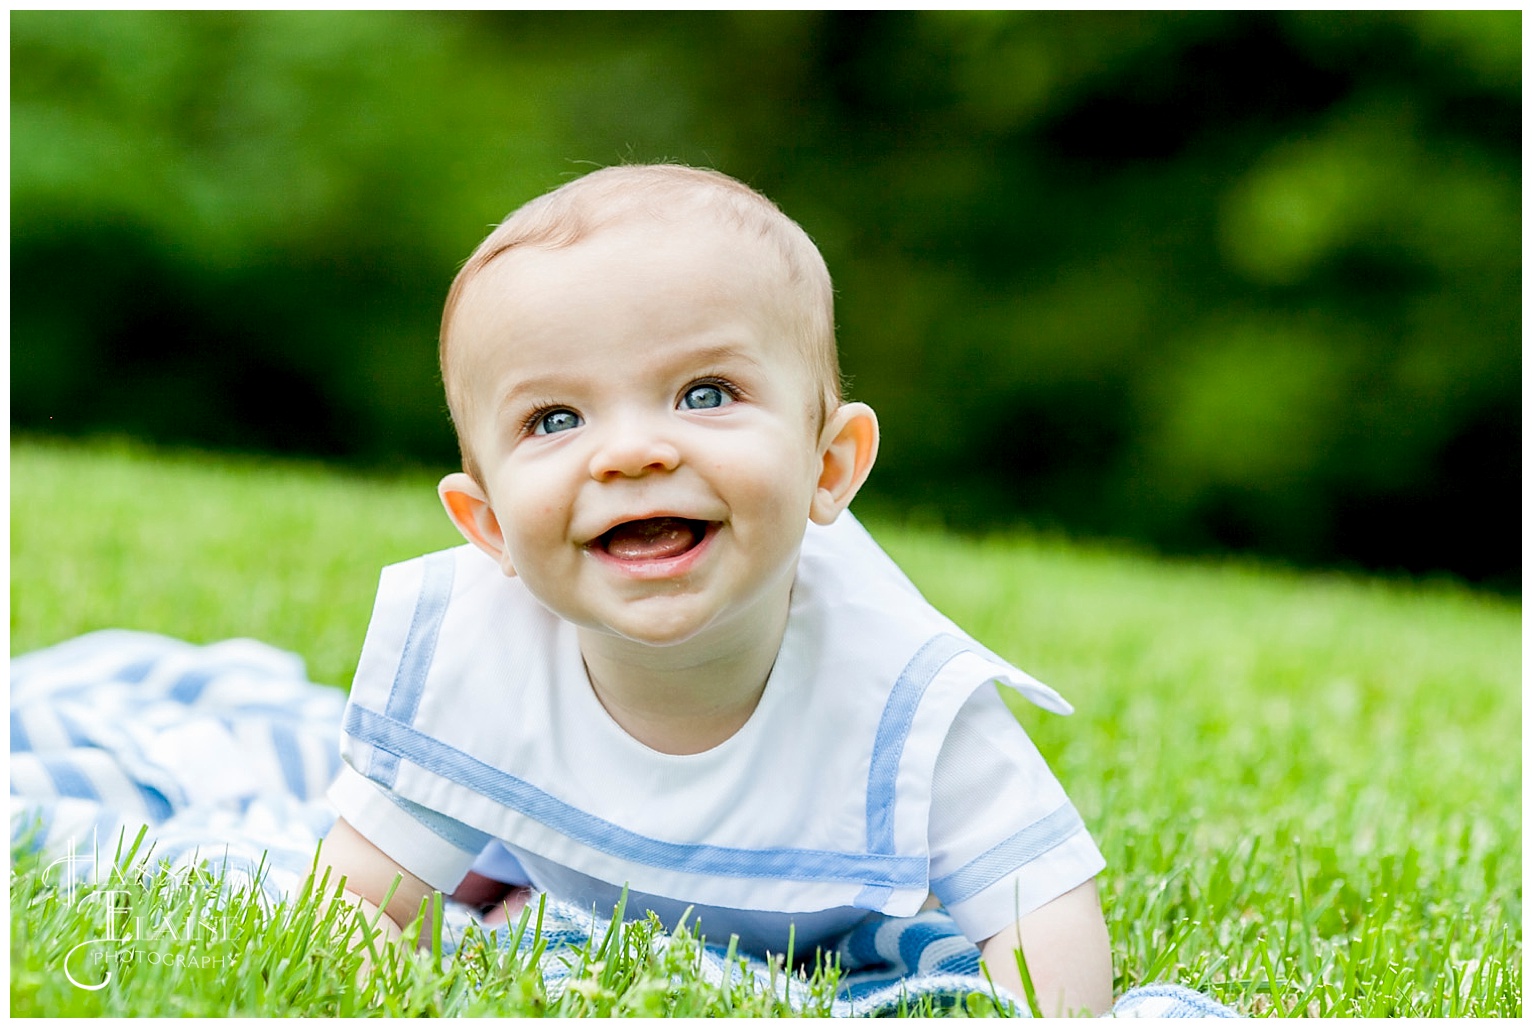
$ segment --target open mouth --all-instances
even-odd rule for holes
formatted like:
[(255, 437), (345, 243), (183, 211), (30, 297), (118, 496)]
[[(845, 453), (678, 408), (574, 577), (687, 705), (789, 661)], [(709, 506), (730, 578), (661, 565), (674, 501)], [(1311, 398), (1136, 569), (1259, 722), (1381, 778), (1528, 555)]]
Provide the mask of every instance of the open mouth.
[(705, 521), (664, 516), (625, 522), (614, 527), (595, 540), (592, 545), (614, 558), (623, 561), (655, 561), (671, 559), (685, 554), (700, 544), (706, 536), (710, 523)]

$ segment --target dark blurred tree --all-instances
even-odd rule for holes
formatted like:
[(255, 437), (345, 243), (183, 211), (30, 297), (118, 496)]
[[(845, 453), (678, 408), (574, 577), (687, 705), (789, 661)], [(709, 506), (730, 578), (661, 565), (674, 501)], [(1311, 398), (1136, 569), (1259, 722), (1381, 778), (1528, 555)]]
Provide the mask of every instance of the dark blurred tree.
[(764, 189), (817, 238), (837, 279), (842, 349), (855, 394), (880, 409), (887, 439), (870, 497), (933, 508), (956, 525), (985, 527), (1022, 519), (1075, 531), (1137, 537), (1169, 550), (1250, 549), (1300, 560), (1456, 573), (1515, 589), (1520, 561), (1520, 16), (1518, 12), (1188, 13), (1078, 11), (875, 13), (17, 13), (12, 16), (13, 423), (21, 429), (78, 433), (120, 429), (157, 439), (309, 452), (351, 459), (449, 461), (453, 451), (432, 363), (435, 322), (450, 274), (487, 227), (515, 205), (595, 164), (668, 158), (719, 167)]
[[(441, 405), (429, 357), (432, 314), (454, 262), (493, 213), (466, 220), (464, 209), (510, 206), (508, 195), (535, 191), (545, 180), (515, 174), (517, 163), (547, 164), (536, 108), (515, 97), (519, 77), (455, 65), (472, 48), (466, 27), (453, 21), (395, 15), (121, 12), (94, 14), (32, 12), (12, 17), (13, 415), (16, 425), (75, 433), (119, 428), (158, 439), (387, 459), (408, 454), (444, 458)], [(465, 82), (473, 85), (474, 104), (456, 102)]]

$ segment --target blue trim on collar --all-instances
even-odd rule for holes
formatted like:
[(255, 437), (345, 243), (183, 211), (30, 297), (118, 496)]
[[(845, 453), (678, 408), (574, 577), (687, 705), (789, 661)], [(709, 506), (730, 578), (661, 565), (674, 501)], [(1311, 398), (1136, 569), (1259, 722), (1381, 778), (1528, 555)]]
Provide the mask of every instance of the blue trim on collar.
[[(448, 608), (454, 581), (456, 558), (454, 549), (427, 554), (423, 559), (423, 578), (385, 709), (387, 717), (407, 725), (412, 724), (418, 710), (433, 659), (438, 636)], [(368, 764), (367, 776), (384, 785), (390, 787), (397, 778), (398, 757), (374, 750)]]
[(940, 670), (955, 656), (970, 649), (969, 642), (954, 635), (944, 633), (933, 636), (917, 651), (900, 674), (886, 704), (877, 729), (870, 765), (866, 797), (867, 851), (876, 854), (892, 854), (896, 852), (894, 816), (898, 774), (903, 749), (924, 692)]
[(455, 550), (434, 552), (423, 558), (423, 578), (406, 639), (385, 709), (388, 717), (406, 724), (413, 724), (433, 659), (438, 636), (445, 617), (452, 590), (456, 563)]
[(792, 848), (750, 849), (668, 842), (643, 836), (577, 808), (508, 773), (391, 718), (353, 704), (346, 711), (344, 729), (349, 735), (384, 752), (394, 754), (440, 777), (509, 808), (587, 846), (623, 860), (682, 873), (724, 877), (848, 883), (906, 889), (927, 887), (928, 862), (925, 857), (866, 854)]

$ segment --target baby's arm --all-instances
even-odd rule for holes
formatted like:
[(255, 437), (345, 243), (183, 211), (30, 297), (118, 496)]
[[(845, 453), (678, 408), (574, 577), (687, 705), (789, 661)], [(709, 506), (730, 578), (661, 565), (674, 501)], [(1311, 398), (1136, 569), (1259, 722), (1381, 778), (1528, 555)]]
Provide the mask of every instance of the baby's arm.
[(338, 819), (322, 843), (319, 854), (319, 871), (321, 875), (327, 866), (330, 870), (330, 889), (342, 875), (346, 878), (346, 899), (358, 905), (369, 920), (382, 906), (397, 877), (400, 882), (378, 922), (388, 940), (396, 940), (402, 935), (401, 926), (408, 924), (419, 914), (421, 904), (434, 891), (422, 881), (406, 871), (342, 819)]
[(1014, 952), (1020, 943), (1043, 1016), (1066, 1016), (1087, 1013), (1098, 1017), (1111, 1009), (1113, 976), (1108, 936), (1094, 879), (1089, 880), (1021, 918), (1018, 922), (982, 943), (980, 949), (995, 983), (1022, 997), (1024, 992)]
[(1014, 952), (1019, 943), (1043, 1014), (1105, 1013), (1111, 1008), (1112, 970), (1108, 939), (1094, 879), (1105, 863), (1055, 776), (995, 689), (978, 689), (958, 712), (943, 743), (935, 766), (930, 821), (932, 892), (971, 939), (977, 939), (994, 982), (1018, 996), (1025, 995)]

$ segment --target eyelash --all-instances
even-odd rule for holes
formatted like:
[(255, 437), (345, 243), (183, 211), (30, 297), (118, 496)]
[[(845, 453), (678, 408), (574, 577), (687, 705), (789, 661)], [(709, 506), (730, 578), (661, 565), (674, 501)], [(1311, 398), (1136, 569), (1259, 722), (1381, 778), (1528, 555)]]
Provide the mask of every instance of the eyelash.
[(743, 399), (743, 392), (734, 382), (722, 376), (710, 375), (695, 380), (687, 384), (678, 394), (677, 403), (690, 391), (700, 386), (715, 386), (728, 394), (733, 399), (737, 401)]
[(545, 404), (540, 404), (530, 411), (522, 420), (520, 428), (521, 435), (532, 435), (540, 422), (549, 414), (561, 410), (572, 410), (574, 409), (564, 404), (550, 402)]
[[(699, 386), (714, 386), (729, 394), (731, 398), (737, 401), (742, 399), (744, 395), (741, 389), (731, 380), (719, 375), (708, 375), (690, 382), (678, 393), (677, 404), (691, 390)], [(549, 402), (535, 406), (522, 420), (520, 428), (521, 435), (530, 435), (535, 433), (535, 429), (548, 414), (561, 410), (577, 411), (565, 404)]]

